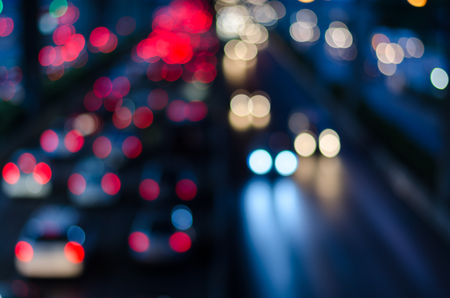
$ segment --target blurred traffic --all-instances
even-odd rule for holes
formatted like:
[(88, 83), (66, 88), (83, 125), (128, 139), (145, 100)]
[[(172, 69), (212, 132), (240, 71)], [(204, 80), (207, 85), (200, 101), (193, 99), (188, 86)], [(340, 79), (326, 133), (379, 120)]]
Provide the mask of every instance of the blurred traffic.
[(133, 1), (0, 0), (0, 128), (2, 175), (0, 202), (0, 298), (13, 297), (345, 297), (447, 297), (450, 293), (446, 278), (449, 273), (450, 217), (448, 206), (450, 186), (448, 99), (448, 36), (450, 24), (445, 17), (450, 8), (445, 2), (421, 0), (376, 1), (177, 0)]

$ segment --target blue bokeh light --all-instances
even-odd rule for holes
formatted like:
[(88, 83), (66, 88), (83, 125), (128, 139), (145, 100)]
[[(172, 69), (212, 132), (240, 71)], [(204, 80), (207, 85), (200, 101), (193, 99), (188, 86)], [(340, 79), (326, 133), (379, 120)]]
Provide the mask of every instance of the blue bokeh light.
[(67, 237), (69, 241), (79, 243), (77, 244), (83, 245), (85, 241), (85, 232), (80, 227), (76, 226), (72, 226), (68, 229), (67, 233)]
[(296, 170), (298, 166), (298, 160), (296, 156), (293, 152), (286, 150), (281, 152), (276, 156), (275, 161), (275, 166), (276, 170), (280, 175), (284, 176), (288, 176), (293, 174)]
[(191, 213), (188, 207), (184, 206), (181, 205), (174, 208), (174, 209), (171, 216), (172, 222), (175, 227), (180, 230), (185, 230), (191, 227), (193, 222), (193, 218)]
[(267, 151), (262, 149), (260, 149), (253, 151), (249, 156), (248, 161), (248, 165), (251, 171), (259, 175), (263, 175), (267, 173), (271, 170), (273, 163), (272, 157), (271, 156)]

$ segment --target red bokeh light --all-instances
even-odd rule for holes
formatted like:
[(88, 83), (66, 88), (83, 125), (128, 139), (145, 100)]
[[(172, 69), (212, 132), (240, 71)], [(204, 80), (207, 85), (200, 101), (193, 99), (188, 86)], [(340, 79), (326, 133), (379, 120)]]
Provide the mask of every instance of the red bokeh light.
[(17, 243), (15, 247), (15, 254), (16, 256), (20, 261), (27, 262), (31, 261), (33, 257), (34, 253), (32, 246), (28, 243), (24, 241), (21, 241)]
[(19, 180), (20, 176), (20, 171), (19, 169), (14, 163), (10, 162), (4, 166), (2, 173), (3, 179), (9, 184), (14, 184)]
[(103, 104), (106, 110), (112, 112), (113, 112), (120, 108), (122, 104), (123, 100), (122, 97), (118, 97), (113, 94), (113, 92), (112, 91), (109, 95), (104, 98), (104, 100)]
[(23, 153), (18, 159), (18, 164), (20, 169), (23, 173), (28, 174), (32, 172), (36, 165), (36, 160), (34, 156), (32, 154), (28, 153)]
[(0, 37), (5, 37), (11, 34), (14, 28), (14, 22), (12, 18), (6, 17), (7, 18), (0, 17)]
[(181, 122), (187, 119), (189, 115), (189, 105), (185, 102), (181, 100), (173, 100), (168, 106), (166, 112), (169, 119), (175, 122)]
[(188, 120), (191, 121), (195, 122), (203, 120), (206, 116), (208, 111), (207, 106), (204, 102), (200, 101), (191, 101), (193, 102), (189, 102), (189, 113)]
[[(210, 29), (213, 19), (210, 13), (206, 9), (200, 1), (174, 1), (167, 7), (163, 7), (156, 12), (152, 25), (153, 30), (149, 37), (141, 41), (136, 47), (136, 54), (145, 61), (154, 57), (161, 58), (166, 64), (184, 64), (189, 62), (194, 54), (194, 50), (207, 51), (210, 45), (207, 39), (200, 36), (200, 33), (205, 33)], [(147, 74), (150, 80), (156, 81), (160, 80), (157, 73), (159, 69), (147, 69)], [(166, 77), (167, 80), (172, 81), (175, 76)], [(204, 39), (203, 47), (199, 47)], [(132, 58), (136, 61), (138, 59)], [(177, 68), (177, 74), (179, 73)]]
[(55, 131), (49, 129), (43, 132), (40, 138), (40, 144), (42, 149), (47, 152), (53, 152), (58, 148), (59, 142), (59, 138)]
[(74, 153), (78, 151), (83, 147), (84, 143), (84, 138), (80, 131), (76, 130), (70, 130), (66, 135), (64, 139), (64, 144), (66, 148), (69, 152)]
[(83, 247), (79, 244), (75, 242), (71, 241), (66, 244), (64, 248), (64, 253), (67, 259), (68, 260), (73, 263), (79, 263), (83, 261), (85, 254)]
[(178, 181), (176, 185), (176, 193), (179, 198), (183, 200), (191, 200), (196, 196), (197, 192), (197, 187), (195, 183), (192, 180), (188, 179), (183, 179), (179, 181)]
[(87, 110), (92, 112), (97, 110), (101, 107), (102, 103), (102, 98), (97, 96), (94, 91), (91, 91), (87, 93), (84, 99), (84, 105)]
[(102, 159), (107, 157), (111, 153), (112, 147), (110, 140), (107, 137), (101, 136), (94, 141), (93, 146), (93, 151), (94, 153), (97, 157)]
[(160, 110), (164, 108), (167, 105), (168, 101), (168, 95), (166, 91), (162, 89), (156, 89), (152, 91), (149, 94), (147, 101), (150, 108), (154, 110)]
[(38, 183), (43, 185), (49, 182), (51, 178), (52, 174), (51, 168), (46, 163), (42, 162), (36, 165), (33, 171), (33, 177)]
[(55, 61), (56, 57), (56, 51), (54, 47), (50, 46), (46, 46), (40, 50), (38, 58), (39, 62), (42, 66), (48, 66), (52, 64)]
[(153, 120), (153, 114), (151, 110), (147, 107), (139, 107), (139, 108), (135, 110), (135, 112), (133, 116), (133, 121), (136, 127), (142, 129), (146, 128), (152, 124)]
[(69, 40), (75, 32), (75, 28), (71, 25), (63, 25), (56, 28), (53, 33), (53, 40), (56, 45), (63, 45), (67, 42), (69, 41)]
[(128, 242), (131, 249), (139, 253), (147, 251), (150, 245), (150, 243), (149, 239), (146, 234), (145, 234), (141, 232), (134, 232), (132, 233), (131, 233), (128, 239)]
[(75, 34), (71, 36), (69, 40), (65, 43), (64, 48), (66, 52), (66, 56), (65, 61), (69, 62), (73, 61), (78, 58), (80, 53), (83, 49), (85, 45), (85, 40), (82, 34)]
[(215, 68), (214, 67), (209, 69), (201, 69), (197, 70), (194, 74), (195, 79), (200, 82), (206, 84), (211, 82), (216, 78), (217, 72)]
[(58, 24), (62, 25), (65, 24), (73, 24), (78, 20), (80, 13), (78, 8), (69, 2), (69, 5), (65, 14), (62, 16), (58, 18)]
[(66, 60), (67, 56), (67, 50), (62, 46), (56, 46), (54, 49), (56, 54), (55, 57), (55, 58), (51, 64), (51, 65), (55, 66), (59, 66), (63, 64)]
[(103, 177), (101, 181), (101, 186), (104, 192), (110, 195), (114, 195), (118, 193), (120, 191), (121, 183), (121, 182), (117, 175), (116, 175), (112, 173), (108, 173), (103, 176)]
[(152, 32), (147, 39), (144, 40), (139, 43), (136, 50), (138, 55), (145, 60), (156, 56), (161, 57), (163, 61), (169, 64), (179, 64), (186, 63), (193, 57), (193, 50), (189, 35), (179, 32), (175, 32), (157, 29)]
[(157, 30), (157, 29), (170, 31), (171, 30), (173, 29), (174, 20), (173, 19), (171, 16), (164, 14), (160, 14), (154, 18), (152, 25), (153, 30)]
[(130, 83), (127, 77), (121, 76), (116, 78), (115, 78), (112, 83), (112, 94), (117, 97), (123, 97), (127, 95), (129, 93), (130, 89)]
[(161, 71), (161, 77), (167, 81), (172, 82), (173, 82), (177, 80), (181, 77), (183, 71), (181, 66), (177, 64), (169, 65), (171, 64), (166, 64), (162, 66)]
[(111, 92), (113, 87), (111, 80), (107, 77), (101, 77), (95, 81), (93, 89), (96, 96), (99, 97), (104, 97), (108, 96)]
[(90, 42), (93, 46), (98, 47), (104, 46), (108, 41), (110, 36), (110, 31), (105, 27), (96, 27), (91, 33), (90, 38)]
[(2, 17), (0, 17), (0, 36), (5, 32), (7, 25), (6, 19)]
[(115, 111), (112, 117), (112, 121), (115, 127), (119, 129), (123, 129), (127, 127), (131, 124), (132, 120), (132, 114), (130, 110), (125, 107), (121, 107)]
[(153, 63), (151, 63), (148, 65), (146, 73), (149, 80), (156, 82), (161, 81), (163, 78), (161, 74), (161, 70), (164, 63), (160, 61)]
[(118, 39), (116, 35), (112, 33), (111, 33), (108, 40), (106, 44), (98, 48), (99, 51), (103, 53), (109, 53), (115, 50), (118, 44)]
[(160, 188), (157, 182), (151, 179), (145, 179), (140, 183), (139, 188), (139, 192), (142, 198), (143, 198), (150, 201), (154, 200), (159, 196), (160, 192)]
[(80, 195), (85, 191), (86, 187), (86, 182), (83, 176), (79, 174), (75, 173), (70, 176), (68, 180), (68, 188), (70, 192), (76, 195)]
[(192, 33), (203, 33), (207, 31), (211, 26), (212, 22), (212, 16), (206, 11), (197, 11), (187, 16), (186, 25), (186, 30)]
[(136, 137), (134, 136), (130, 136), (123, 141), (122, 146), (122, 150), (125, 156), (131, 159), (133, 159), (139, 156), (142, 151), (142, 144), (140, 140)]
[(108, 112), (113, 112), (118, 110), (122, 105), (123, 101), (122, 97), (113, 96), (115, 95), (111, 92), (108, 96), (107, 95), (103, 101), (103, 105)]
[(191, 247), (192, 243), (191, 239), (186, 233), (180, 232), (176, 232), (170, 236), (169, 241), (170, 246), (175, 252), (182, 253), (188, 251)]

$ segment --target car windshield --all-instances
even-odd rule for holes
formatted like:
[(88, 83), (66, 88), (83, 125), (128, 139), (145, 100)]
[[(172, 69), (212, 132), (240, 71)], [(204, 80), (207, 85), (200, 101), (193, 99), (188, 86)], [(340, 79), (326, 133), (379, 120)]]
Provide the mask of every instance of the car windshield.
[(169, 222), (156, 222), (152, 225), (152, 229), (153, 233), (168, 234), (172, 233), (174, 229), (173, 225)]
[(36, 240), (41, 241), (48, 241), (57, 242), (64, 241), (68, 241), (67, 235), (64, 233), (62, 234), (44, 234), (36, 238)]

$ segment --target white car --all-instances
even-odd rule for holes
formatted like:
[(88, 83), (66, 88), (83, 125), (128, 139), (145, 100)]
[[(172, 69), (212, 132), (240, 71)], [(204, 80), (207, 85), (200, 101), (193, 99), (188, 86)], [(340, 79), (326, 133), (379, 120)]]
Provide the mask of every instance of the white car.
[(15, 248), (15, 265), (16, 269), (21, 275), (34, 278), (74, 278), (79, 276), (83, 273), (85, 265), (85, 250), (83, 246), (86, 239), (84, 230), (79, 226), (80, 216), (77, 210), (70, 206), (54, 205), (50, 205), (41, 208), (31, 215), (24, 227)]
[(45, 198), (52, 192), (52, 183), (51, 179), (52, 175), (52, 170), (47, 161), (38, 150), (18, 150), (13, 155), (10, 161), (2, 167), (2, 181), (1, 186), (4, 193), (11, 198), (25, 198), (38, 199)]

